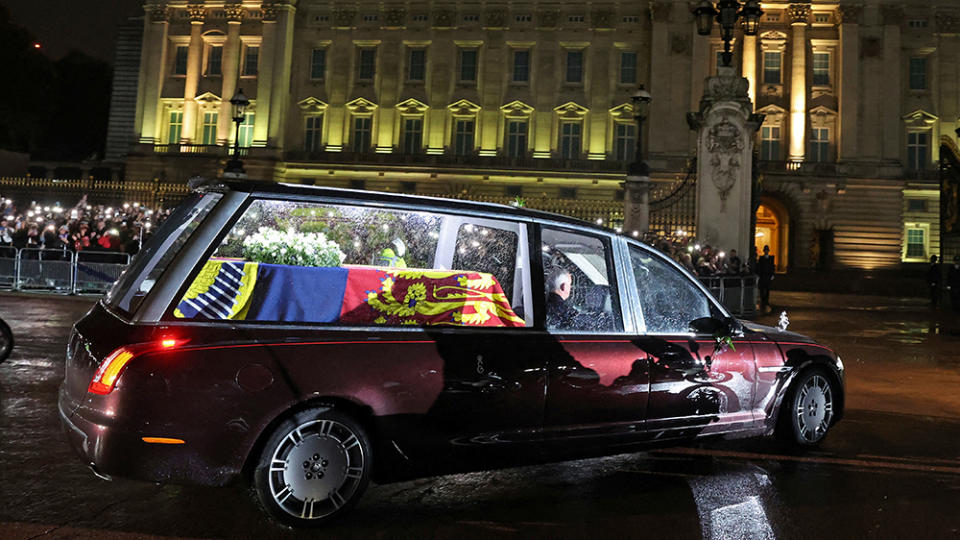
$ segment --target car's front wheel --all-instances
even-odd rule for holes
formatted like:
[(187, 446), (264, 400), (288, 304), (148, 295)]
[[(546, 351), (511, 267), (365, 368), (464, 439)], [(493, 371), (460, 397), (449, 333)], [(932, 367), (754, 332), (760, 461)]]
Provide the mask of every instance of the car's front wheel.
[(835, 385), (829, 375), (820, 369), (811, 369), (801, 373), (793, 385), (781, 408), (778, 430), (779, 439), (803, 447), (815, 446), (823, 440), (832, 424), (837, 393)]
[(369, 439), (363, 427), (351, 417), (333, 408), (319, 407), (299, 412), (280, 424), (267, 440), (254, 475), (254, 487), (260, 503), (272, 517), (285, 524), (296, 527), (318, 526), (345, 513), (358, 501), (368, 484), (372, 463)]

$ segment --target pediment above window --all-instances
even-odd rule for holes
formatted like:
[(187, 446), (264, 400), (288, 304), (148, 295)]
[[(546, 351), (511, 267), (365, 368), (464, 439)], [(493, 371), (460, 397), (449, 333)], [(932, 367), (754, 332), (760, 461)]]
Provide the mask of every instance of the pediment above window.
[(501, 109), (507, 118), (529, 118), (534, 111), (533, 107), (519, 100), (516, 100), (502, 106)]
[(553, 110), (558, 113), (561, 118), (574, 119), (582, 119), (590, 110), (572, 101), (559, 106)]
[(313, 97), (308, 97), (297, 104), (304, 113), (323, 113), (328, 106), (325, 102)]
[(372, 114), (378, 106), (376, 104), (366, 99), (361, 97), (348, 102), (345, 106), (352, 114)]
[(482, 108), (480, 106), (466, 99), (462, 99), (449, 105), (448, 108), (454, 116), (476, 116)]
[(939, 118), (922, 110), (917, 110), (915, 111), (903, 116), (902, 118), (906, 126), (912, 128), (918, 128), (927, 129), (932, 128), (936, 123)]
[(620, 105), (610, 109), (609, 113), (614, 119), (621, 120), (627, 120), (634, 121), (635, 119), (632, 103), (624, 103)]
[(195, 96), (194, 100), (199, 103), (204, 104), (217, 104), (221, 102), (221, 98), (211, 92), (206, 92), (196, 97)]
[(413, 115), (424, 115), (430, 106), (414, 98), (410, 98), (400, 103), (396, 107), (398, 111), (401, 115), (415, 116)]
[(782, 124), (785, 120), (788, 114), (787, 110), (774, 104), (770, 104), (756, 111), (756, 113), (765, 115), (764, 124), (769, 125), (775, 125)]

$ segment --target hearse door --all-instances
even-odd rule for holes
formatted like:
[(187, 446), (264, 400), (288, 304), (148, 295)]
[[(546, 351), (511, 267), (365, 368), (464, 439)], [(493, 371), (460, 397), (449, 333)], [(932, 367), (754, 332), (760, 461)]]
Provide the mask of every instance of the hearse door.
[(733, 336), (733, 347), (724, 344), (719, 348), (713, 334), (692, 332), (689, 325), (692, 321), (705, 317), (722, 318), (722, 314), (688, 276), (647, 248), (631, 244), (629, 254), (636, 286), (640, 332), (634, 343), (648, 356), (650, 368), (650, 392), (646, 428), (650, 437), (655, 439), (684, 438), (716, 431), (728, 431), (748, 427), (752, 420), (751, 411), (754, 391), (755, 367), (752, 347), (743, 336)]
[(528, 227), (521, 223), (466, 216), (446, 216), (438, 241), (436, 267), (440, 269), (463, 270), (466, 276), (477, 277), (479, 272), (493, 277), (503, 296), (473, 297), (464, 307), (462, 324), (453, 327), (424, 329), (435, 342), (443, 364), (443, 385), (440, 395), (427, 414), (427, 420), (435, 433), (446, 439), (450, 456), (503, 453), (509, 455), (528, 450), (534, 454), (537, 450), (536, 440), (542, 423), (545, 391), (544, 360), (538, 350), (532, 320), (532, 289), (530, 285)]
[(544, 447), (552, 455), (565, 452), (591, 451), (635, 442), (642, 436), (649, 386), (647, 357), (631, 342), (633, 327), (629, 304), (622, 301), (621, 294), (627, 287), (622, 274), (614, 271), (621, 254), (619, 238), (545, 226), (540, 229), (545, 302), (543, 353), (547, 355), (548, 373), (547, 403), (544, 425)]

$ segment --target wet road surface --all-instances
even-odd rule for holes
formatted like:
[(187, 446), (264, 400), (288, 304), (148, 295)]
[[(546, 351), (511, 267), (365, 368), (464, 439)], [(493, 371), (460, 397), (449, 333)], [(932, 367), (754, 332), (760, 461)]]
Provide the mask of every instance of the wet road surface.
[[(847, 367), (847, 414), (818, 451), (790, 454), (770, 441), (743, 441), (425, 479), (370, 488), (354, 512), (322, 532), (333, 538), (600, 538), (605, 535), (632, 538), (960, 538), (960, 316), (929, 310), (922, 300), (801, 293), (774, 293), (775, 311), (759, 320), (772, 325), (781, 309), (788, 309), (792, 330), (805, 333), (838, 350)], [(119, 479), (109, 483), (95, 478), (70, 451), (61, 435), (56, 405), (56, 389), (63, 375), (63, 355), (70, 324), (89, 308), (91, 300), (0, 293), (0, 314), (14, 330), (18, 343), (11, 358), (0, 366), (0, 538), (309, 538), (320, 533), (279, 529), (263, 516), (247, 490), (166, 486)]]

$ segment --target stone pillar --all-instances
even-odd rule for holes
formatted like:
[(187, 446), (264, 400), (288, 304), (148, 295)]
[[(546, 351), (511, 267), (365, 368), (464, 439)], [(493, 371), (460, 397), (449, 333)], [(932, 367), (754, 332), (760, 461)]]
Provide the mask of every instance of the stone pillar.
[(651, 183), (649, 176), (628, 175), (622, 186), (624, 190), (625, 209), (624, 222), (624, 233), (638, 238), (649, 230), (649, 194)]
[(257, 76), (256, 109), (256, 120), (254, 128), (254, 146), (268, 146), (269, 122), (272, 115), (271, 102), (273, 90), (273, 57), (276, 46), (276, 35), (278, 11), (276, 4), (264, 2), (262, 6), (262, 40), (260, 46), (260, 59)]
[(139, 142), (149, 144), (159, 143), (162, 126), (159, 109), (161, 89), (166, 73), (166, 61), (167, 41), (170, 11), (165, 3), (145, 4), (146, 22), (144, 29), (144, 39), (141, 56), (137, 110), (137, 116), (135, 122), (135, 133), (139, 135)]
[[(904, 19), (904, 10), (901, 6), (881, 5), (881, 13), (883, 20), (883, 81), (884, 79), (882, 129), (883, 138), (882, 149), (882, 160), (899, 161), (901, 157), (901, 143), (903, 136), (901, 89), (903, 78), (901, 74), (901, 44), (900, 25)], [(932, 151), (937, 141), (930, 141)]]
[(742, 62), (742, 76), (748, 80), (748, 96), (752, 104), (756, 104), (757, 70), (757, 36), (743, 35)]
[(241, 45), (240, 38), (240, 28), (244, 12), (241, 2), (237, 2), (225, 5), (228, 28), (226, 41), (224, 45), (222, 61), (222, 73), (221, 106), (218, 117), (218, 140), (227, 145), (231, 145), (236, 135), (236, 131), (232, 124), (232, 106), (229, 100), (236, 94), (239, 66), (239, 61)]
[[(284, 147), (284, 132), (286, 116), (289, 112), (291, 68), (292, 62), (295, 6), (295, 0), (276, 0), (274, 4), (277, 10), (275, 36), (275, 46), (272, 55), (264, 55), (264, 62), (268, 62), (273, 64), (271, 76), (268, 80), (273, 86), (273, 91), (270, 98), (270, 107), (271, 113), (269, 121), (268, 136), (269, 145), (279, 149)], [(261, 80), (265, 75), (259, 74)]]
[(740, 253), (749, 254), (753, 234), (752, 221), (753, 214), (752, 197), (752, 159), (755, 133), (762, 123), (763, 116), (752, 113), (753, 107), (748, 94), (748, 79), (737, 76), (735, 68), (722, 66), (717, 76), (708, 77), (699, 112), (688, 113), (688, 122), (691, 128), (697, 131), (697, 233), (699, 240), (726, 251), (737, 249)]
[[(669, 34), (672, 3), (660, 1), (650, 3), (651, 30), (650, 37), (651, 42), (649, 63), (650, 67), (650, 77), (647, 86), (651, 95), (656, 96), (657, 102), (649, 108), (649, 124), (652, 128), (648, 132), (655, 133), (661, 132), (658, 136), (648, 138), (648, 153), (659, 155), (671, 150), (668, 132), (675, 132), (669, 128), (657, 128), (657, 126), (673, 126), (677, 119), (672, 114), (669, 97), (673, 92), (672, 81), (675, 77), (674, 55), (671, 54), (670, 38)], [(638, 83), (644, 82), (640, 70), (640, 59), (638, 53)], [(646, 227), (640, 232), (645, 232)]]
[(840, 57), (837, 70), (840, 75), (839, 98), (840, 119), (838, 132), (839, 144), (838, 161), (846, 161), (856, 159), (859, 155), (858, 143), (859, 135), (860, 65), (860, 44), (859, 25), (863, 7), (859, 5), (839, 5), (840, 21)]
[(806, 30), (811, 8), (809, 4), (791, 4), (788, 9), (792, 27), (792, 39), (791, 43), (792, 59), (790, 95), (790, 131), (788, 160), (802, 162), (805, 156), (806, 99), (807, 88), (806, 79)]
[(191, 24), (191, 31), (187, 61), (187, 70), (184, 87), (184, 105), (181, 141), (192, 142), (196, 139), (198, 106), (195, 99), (201, 73), (203, 47), (202, 34), (205, 9), (204, 4), (188, 4), (187, 9)]

